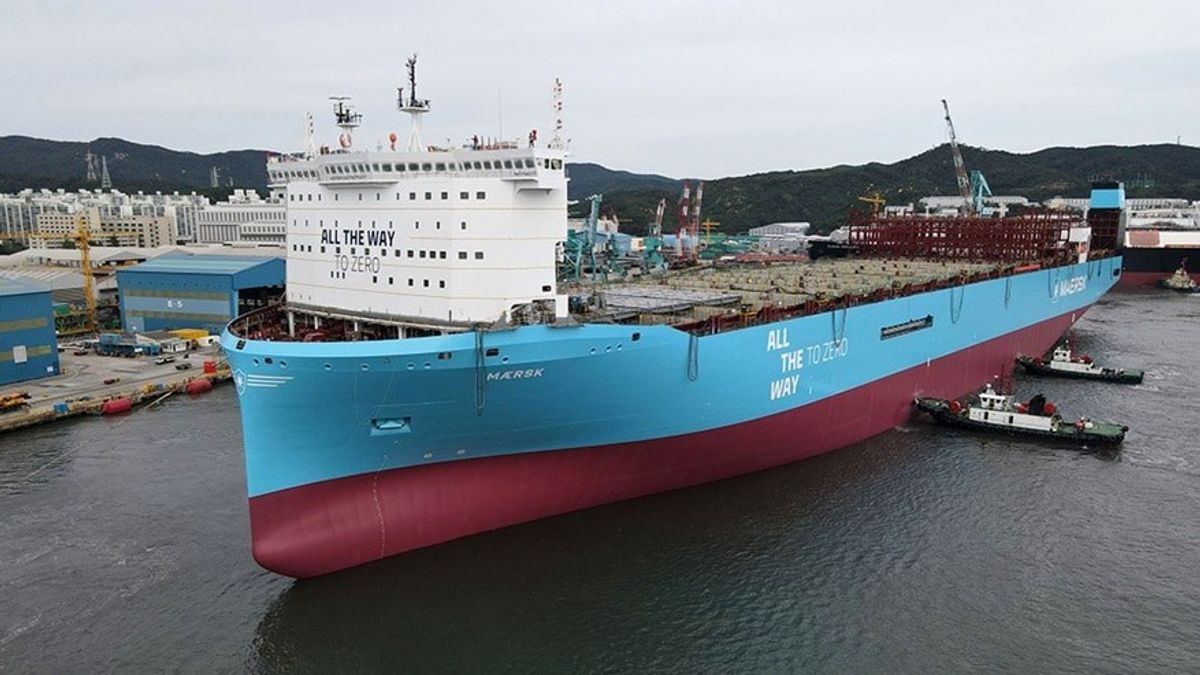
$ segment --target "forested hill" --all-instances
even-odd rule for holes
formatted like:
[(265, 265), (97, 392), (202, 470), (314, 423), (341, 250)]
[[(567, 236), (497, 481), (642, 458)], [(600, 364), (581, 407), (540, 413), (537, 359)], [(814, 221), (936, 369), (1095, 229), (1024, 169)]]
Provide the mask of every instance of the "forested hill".
[[(892, 203), (908, 203), (929, 195), (956, 193), (950, 149), (943, 145), (902, 161), (795, 171), (780, 171), (705, 181), (703, 216), (720, 222), (720, 230), (733, 232), (775, 221), (810, 221), (818, 231), (827, 231), (841, 224), (859, 196), (878, 190)], [(87, 142), (66, 142), (5, 135), (0, 138), (0, 192), (14, 192), (26, 188), (74, 189), (98, 187), (85, 182), (87, 152), (106, 157), (114, 188), (124, 191), (197, 191), (220, 198), (233, 186), (266, 192), (266, 150), (244, 150), (207, 154), (185, 152), (113, 138), (102, 138)], [(982, 170), (995, 194), (1019, 195), (1038, 201), (1057, 196), (1087, 197), (1091, 180), (1104, 177), (1125, 180), (1129, 196), (1169, 196), (1200, 200), (1200, 148), (1178, 145), (1051, 148), (1027, 154), (963, 147), (967, 167)], [(643, 231), (661, 197), (668, 200), (667, 228), (674, 228), (674, 208), (683, 182), (660, 175), (630, 173), (588, 163), (569, 164), (570, 198), (579, 202), (572, 210), (578, 215), (586, 210), (585, 198), (602, 192), (606, 208), (613, 210), (630, 233)], [(216, 166), (222, 187), (210, 190), (210, 171)]]
[[(925, 196), (957, 194), (950, 148), (946, 144), (893, 164), (875, 163), (798, 171), (781, 171), (705, 181), (703, 216), (721, 222), (720, 231), (741, 231), (765, 223), (781, 221), (810, 221), (818, 231), (827, 231), (844, 222), (849, 209), (857, 204), (857, 197), (879, 190), (891, 203), (911, 203)], [(1084, 148), (1051, 148), (1027, 154), (963, 147), (964, 160), (969, 168), (981, 170), (996, 195), (1021, 195), (1037, 202), (1056, 196), (1087, 197), (1092, 179), (1105, 178), (1125, 180), (1128, 196), (1166, 196), (1200, 200), (1200, 147), (1164, 144), (1141, 146), (1099, 146)], [(572, 172), (571, 198), (582, 199), (593, 192), (603, 192), (605, 203), (636, 233), (651, 219), (660, 197), (673, 207), (679, 196), (680, 183), (664, 184), (662, 176), (645, 176), (641, 183), (623, 171), (606, 185), (594, 164), (589, 166), (586, 189), (578, 189)], [(673, 209), (668, 209), (667, 225), (674, 228)]]
[(266, 150), (245, 150), (200, 154), (135, 143), (117, 138), (99, 138), (89, 142), (58, 141), (18, 136), (0, 136), (0, 192), (15, 192), (25, 188), (74, 189), (99, 187), (85, 182), (87, 168), (85, 156), (88, 151), (99, 157), (104, 155), (114, 187), (125, 192), (162, 190), (205, 191), (209, 188), (212, 168), (217, 167), (220, 183), (228, 193), (228, 187), (266, 189)]

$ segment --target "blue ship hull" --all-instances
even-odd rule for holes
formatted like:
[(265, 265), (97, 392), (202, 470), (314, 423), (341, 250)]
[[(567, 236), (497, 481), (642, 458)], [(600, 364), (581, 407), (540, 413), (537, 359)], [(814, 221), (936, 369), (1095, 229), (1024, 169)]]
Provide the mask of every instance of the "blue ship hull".
[(589, 324), (571, 327), (529, 326), (504, 331), (364, 342), (313, 343), (256, 341), (223, 334), (241, 405), (255, 557), (265, 567), (290, 576), (314, 576), (430, 544), (539, 517), (782, 464), (859, 441), (904, 421), (914, 396), (960, 397), (1010, 366), (1016, 353), (1042, 353), (1118, 280), (1121, 258), (1034, 271), (700, 337), (669, 327)]

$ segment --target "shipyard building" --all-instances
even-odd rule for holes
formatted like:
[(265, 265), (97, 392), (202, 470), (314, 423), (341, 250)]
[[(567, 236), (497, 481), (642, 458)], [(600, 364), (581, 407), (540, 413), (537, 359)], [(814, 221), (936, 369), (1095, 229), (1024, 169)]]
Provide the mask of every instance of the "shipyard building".
[(141, 332), (196, 328), (218, 334), (229, 321), (241, 314), (266, 305), (282, 294), (285, 277), (285, 263), (284, 259), (241, 256), (217, 256), (170, 253), (117, 272), (122, 324), (127, 332)]
[(276, 192), (268, 199), (264, 199), (252, 190), (236, 189), (227, 200), (208, 206), (199, 212), (197, 222), (197, 241), (203, 243), (247, 242), (284, 244), (286, 237), (285, 205), (282, 199), (282, 193)]
[(59, 364), (51, 294), (49, 289), (0, 276), (0, 385), (59, 374)]

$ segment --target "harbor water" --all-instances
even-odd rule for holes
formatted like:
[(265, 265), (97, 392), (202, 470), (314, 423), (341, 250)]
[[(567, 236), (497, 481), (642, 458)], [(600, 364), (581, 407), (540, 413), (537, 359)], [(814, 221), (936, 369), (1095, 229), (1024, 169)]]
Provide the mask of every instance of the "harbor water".
[(1083, 414), (1133, 427), (1116, 458), (942, 429), (920, 419), (860, 444), (788, 467), (507, 528), (305, 582), (293, 581), (259, 569), (250, 556), (239, 416), (232, 386), (120, 417), (75, 420), (0, 436), (0, 672), (185, 671), (496, 671), (1139, 672), (1193, 672), (1200, 663), (1200, 412), (1198, 398), (1200, 299), (1155, 291), (1113, 291), (1076, 328), (1077, 348), (1102, 364), (1146, 369), (1146, 381), (1138, 387), (1015, 376), (1023, 398), (1042, 391), (1069, 418)]

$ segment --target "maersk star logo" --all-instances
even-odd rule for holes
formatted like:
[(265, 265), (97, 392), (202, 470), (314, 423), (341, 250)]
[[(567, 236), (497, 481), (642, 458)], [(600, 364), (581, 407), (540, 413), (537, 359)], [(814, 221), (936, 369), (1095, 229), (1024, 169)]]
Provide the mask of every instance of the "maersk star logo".
[(239, 369), (234, 372), (233, 377), (237, 393), (240, 395), (244, 394), (246, 382), (246, 374), (241, 370)]

